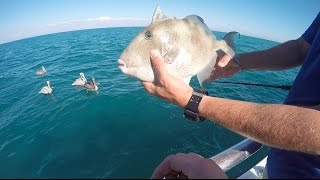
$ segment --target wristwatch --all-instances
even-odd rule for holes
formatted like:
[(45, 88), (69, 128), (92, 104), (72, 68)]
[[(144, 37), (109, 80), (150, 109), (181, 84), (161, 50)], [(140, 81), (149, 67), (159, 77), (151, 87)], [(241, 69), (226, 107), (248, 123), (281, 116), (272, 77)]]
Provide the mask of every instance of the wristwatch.
[(184, 114), (186, 118), (190, 120), (195, 122), (199, 122), (205, 120), (205, 118), (201, 117), (199, 114), (199, 112), (198, 107), (204, 95), (208, 95), (208, 93), (209, 92), (197, 89), (196, 90), (195, 88), (190, 99), (186, 107), (185, 106)]

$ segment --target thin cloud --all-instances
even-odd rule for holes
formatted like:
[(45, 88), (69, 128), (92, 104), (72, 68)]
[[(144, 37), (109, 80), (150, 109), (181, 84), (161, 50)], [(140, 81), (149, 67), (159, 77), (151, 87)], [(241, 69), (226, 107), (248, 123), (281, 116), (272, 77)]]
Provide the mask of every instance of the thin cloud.
[(114, 18), (107, 16), (100, 16), (102, 17), (98, 17), (83, 19), (74, 20), (57, 22), (48, 24), (45, 26), (50, 27), (52, 27), (70, 25), (77, 25), (81, 24), (85, 26), (97, 25), (98, 24), (103, 25), (103, 24), (111, 26), (113, 25), (117, 25), (120, 23), (125, 26), (126, 25), (147, 25), (145, 24), (149, 21), (146, 19), (121, 17), (119, 18)]
[(107, 16), (103, 16), (101, 17), (93, 18), (89, 18), (86, 20), (90, 22), (93, 21), (101, 21), (99, 22), (103, 21), (107, 21), (112, 19), (112, 18)]
[(87, 29), (101, 28), (114, 27), (123, 27), (146, 26), (151, 22), (147, 19), (142, 19), (138, 18), (126, 17), (115, 18), (107, 16), (101, 16), (99, 17), (87, 18), (83, 19), (79, 19), (63, 21), (56, 22), (37, 27), (25, 27), (25, 31), (21, 32), (12, 33), (12, 36), (7, 36), (6, 39), (0, 39), (0, 43), (3, 43), (12, 41), (25, 38), (36, 36), (48, 34), (61, 32), (78, 30)]

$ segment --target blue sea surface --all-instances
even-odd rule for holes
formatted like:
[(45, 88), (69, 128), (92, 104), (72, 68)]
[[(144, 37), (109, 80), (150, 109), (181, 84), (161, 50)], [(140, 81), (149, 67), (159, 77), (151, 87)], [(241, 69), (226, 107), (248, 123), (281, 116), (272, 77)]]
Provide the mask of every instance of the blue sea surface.
[[(195, 123), (185, 119), (181, 108), (148, 94), (137, 79), (126, 77), (118, 68), (117, 61), (121, 53), (128, 44), (142, 28), (108, 28), (102, 29), (85, 30), (45, 35), (12, 42), (0, 45), (0, 178), (149, 178), (157, 165), (168, 155), (180, 152), (188, 153), (194, 152), (206, 157), (210, 157), (240, 141), (243, 137), (230, 131), (215, 123), (207, 121), (200, 123)], [(210, 94), (220, 97), (260, 103), (282, 103), (289, 91), (274, 88), (228, 84), (211, 83), (208, 88)], [(263, 84), (291, 85), (298, 71), (298, 68), (279, 72), (263, 71), (244, 71), (226, 80), (233, 82), (243, 82)], [(270, 48), (279, 43), (271, 41), (242, 35), (236, 42), (237, 53), (242, 53)], [(88, 80), (92, 75), (100, 85), (98, 93), (90, 92), (71, 85), (81, 72), (85, 73)], [(53, 95), (43, 95), (38, 93), (48, 79), (54, 88)], [(42, 65), (46, 67), (48, 74), (39, 77), (34, 74)], [(217, 38), (221, 39), (225, 33), (219, 32), (214, 32)], [(195, 77), (191, 82), (192, 87), (199, 87)]]

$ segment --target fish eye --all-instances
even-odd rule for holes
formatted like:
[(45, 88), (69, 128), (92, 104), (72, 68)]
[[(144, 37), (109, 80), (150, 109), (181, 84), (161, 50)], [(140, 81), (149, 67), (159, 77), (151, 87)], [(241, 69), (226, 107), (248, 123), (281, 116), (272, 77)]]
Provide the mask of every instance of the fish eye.
[(152, 32), (148, 31), (146, 31), (145, 35), (146, 39), (151, 39), (153, 35)]

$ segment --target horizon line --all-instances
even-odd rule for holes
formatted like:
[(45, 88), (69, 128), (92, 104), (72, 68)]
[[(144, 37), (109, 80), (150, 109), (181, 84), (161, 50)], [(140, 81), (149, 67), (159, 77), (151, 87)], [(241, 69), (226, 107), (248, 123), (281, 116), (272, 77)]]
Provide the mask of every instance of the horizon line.
[[(131, 26), (116, 26), (104, 27), (88, 28), (78, 29), (63, 31), (54, 32), (45, 34), (41, 34), (33, 36), (21, 38), (22, 39), (18, 39), (5, 42), (0, 42), (0, 45), (4, 45), (10, 43), (12, 43), (18, 41), (34, 38), (48, 35), (52, 35), (56, 34), (72, 32), (79, 31), (91, 30), (100, 29), (118, 28), (143, 28), (146, 26), (139, 25), (135, 26), (133, 25)], [(246, 36), (261, 39), (271, 41), (278, 43), (281, 43), (281, 41), (279, 41), (271, 39), (263, 38), (265, 37), (254, 36), (246, 34), (239, 33), (241, 37), (242, 36)], [(227, 33), (226, 31), (220, 30), (213, 30), (210, 28), (209, 27), (210, 31), (215, 32)]]

